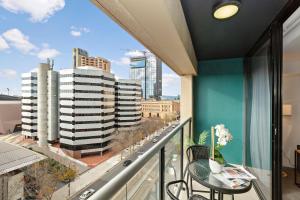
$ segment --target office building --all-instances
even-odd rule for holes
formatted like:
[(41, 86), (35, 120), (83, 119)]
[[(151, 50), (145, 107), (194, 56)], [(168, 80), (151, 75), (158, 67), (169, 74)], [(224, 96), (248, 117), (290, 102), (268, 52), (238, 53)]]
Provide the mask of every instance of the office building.
[(22, 119), (22, 134), (26, 137), (36, 138), (37, 136), (37, 72), (30, 72), (28, 73), (23, 73), (22, 76), (22, 113), (21, 111)]
[(141, 81), (142, 89), (142, 95), (143, 99), (147, 99), (152, 98), (159, 99), (162, 95), (162, 63), (160, 59), (155, 56), (155, 55), (148, 51), (144, 51), (144, 56), (131, 57), (130, 60), (130, 79), (137, 80)]
[(110, 72), (110, 68), (111, 62), (106, 59), (98, 56), (94, 57), (91, 57), (89, 56), (87, 51), (79, 48), (73, 48), (72, 54), (73, 56), (73, 68), (83, 67), (86, 66), (90, 66), (101, 69), (107, 72)]
[(180, 112), (180, 101), (176, 100), (159, 100), (161, 101), (153, 100), (146, 100), (148, 101), (143, 101), (141, 102), (142, 112), (142, 116), (145, 117), (159, 117), (163, 119), (170, 118), (174, 118), (172, 119), (179, 118)]
[(58, 72), (53, 71), (53, 67), (48, 63), (41, 63), (38, 67), (36, 72), (31, 72), (22, 74), (22, 134), (26, 137), (37, 139), (38, 137), (38, 142), (39, 146), (44, 147), (48, 145), (48, 142), (55, 142), (58, 138)]
[(115, 131), (115, 80), (113, 74), (91, 67), (79, 67), (75, 69), (66, 69), (60, 71), (60, 147), (64, 149), (70, 155), (76, 158), (78, 158), (85, 154), (96, 153), (102, 153), (110, 148), (109, 143), (113, 136), (113, 132)]
[(116, 81), (115, 95), (116, 103), (116, 112), (115, 110), (116, 116), (116, 127), (120, 130), (135, 127), (139, 125), (141, 120), (141, 85), (139, 81), (135, 80), (130, 80), (120, 79)]

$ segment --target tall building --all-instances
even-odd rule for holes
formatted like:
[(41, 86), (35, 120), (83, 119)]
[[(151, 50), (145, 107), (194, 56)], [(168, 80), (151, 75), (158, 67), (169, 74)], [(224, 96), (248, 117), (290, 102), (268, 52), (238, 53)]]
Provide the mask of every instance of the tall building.
[(144, 51), (144, 56), (131, 57), (130, 60), (130, 79), (138, 80), (141, 82), (142, 88), (142, 97), (145, 99), (153, 98), (158, 99), (162, 96), (162, 63), (160, 59), (155, 56), (155, 55), (148, 51), (146, 51), (145, 53)]
[(38, 138), (38, 142), (39, 146), (43, 147), (48, 145), (48, 142), (52, 142), (58, 140), (58, 74), (52, 68), (49, 63), (42, 63), (37, 67), (37, 72), (33, 72), (27, 73), (22, 74), (22, 134), (26, 136), (34, 139)]
[(89, 57), (88, 52), (85, 50), (78, 48), (73, 48), (72, 54), (73, 56), (73, 68), (83, 67), (86, 66), (90, 66), (101, 69), (107, 72), (110, 72), (110, 68), (111, 62), (106, 59), (98, 56), (94, 57)]
[(22, 134), (26, 137), (37, 137), (37, 72), (31, 72), (27, 73), (23, 73), (22, 76), (22, 105), (21, 109), (22, 123)]
[(115, 89), (116, 95), (116, 105), (116, 112), (115, 110), (116, 116), (116, 126), (119, 130), (124, 129), (130, 128), (139, 125), (141, 120), (141, 85), (139, 81), (135, 80), (130, 80), (120, 79), (116, 81), (116, 91)]
[(113, 137), (113, 133), (115, 130), (115, 82), (114, 75), (92, 67), (79, 67), (75, 69), (60, 70), (60, 146), (65, 149), (68, 154), (77, 158), (84, 154), (93, 153), (97, 152), (102, 153), (110, 148), (109, 143)]

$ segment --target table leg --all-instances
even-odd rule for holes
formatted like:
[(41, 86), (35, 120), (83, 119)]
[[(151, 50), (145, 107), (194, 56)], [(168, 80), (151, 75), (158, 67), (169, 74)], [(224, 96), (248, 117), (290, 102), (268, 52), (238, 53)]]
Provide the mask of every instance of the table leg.
[(211, 189), (210, 190), (210, 200), (216, 200), (214, 198), (215, 194), (215, 190)]

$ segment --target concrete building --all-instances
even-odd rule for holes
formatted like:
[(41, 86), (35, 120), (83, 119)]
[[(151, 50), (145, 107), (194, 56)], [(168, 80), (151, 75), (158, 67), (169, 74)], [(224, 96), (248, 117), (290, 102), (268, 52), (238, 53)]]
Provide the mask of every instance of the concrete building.
[(154, 98), (159, 100), (162, 95), (162, 63), (160, 59), (150, 52), (146, 51), (142, 53), (145, 55), (143, 56), (131, 57), (130, 60), (130, 79), (137, 80), (141, 81), (142, 89), (142, 97), (145, 99)]
[(115, 89), (116, 95), (116, 112), (115, 110), (116, 116), (116, 127), (119, 129), (123, 129), (135, 127), (139, 125), (141, 120), (141, 85), (139, 81), (135, 80), (130, 80), (120, 79), (116, 81), (116, 91)]
[(30, 72), (28, 73), (23, 73), (22, 76), (22, 114), (21, 112), (22, 118), (22, 134), (26, 137), (36, 138), (37, 136), (37, 72)]
[(68, 154), (76, 158), (81, 157), (81, 155), (93, 153), (101, 153), (110, 149), (109, 142), (113, 137), (113, 133), (115, 130), (115, 80), (113, 74), (91, 67), (79, 67), (75, 69), (60, 70), (60, 147), (65, 149)]
[(143, 101), (141, 102), (142, 112), (142, 117), (159, 117), (163, 119), (168, 118), (166, 117), (178, 118), (180, 114), (180, 101), (176, 100), (166, 100), (162, 101), (152, 100), (146, 100), (148, 101)]
[(91, 57), (89, 56), (87, 51), (79, 48), (73, 48), (72, 52), (73, 58), (73, 68), (76, 68), (84, 66), (90, 66), (98, 68), (103, 70), (107, 72), (111, 72), (110, 71), (111, 62), (106, 59), (98, 56), (94, 57)]
[(21, 99), (20, 97), (4, 95), (0, 95), (0, 134), (7, 134), (21, 130)]
[(37, 67), (37, 72), (33, 72), (27, 73), (22, 74), (22, 133), (25, 137), (29, 137), (34, 139), (38, 139), (38, 144), (43, 147), (47, 146), (49, 142), (57, 141), (58, 135), (58, 73), (53, 70), (49, 63), (42, 63)]
[(0, 141), (0, 200), (24, 200), (24, 188), (25, 184), (24, 179), (24, 173), (22, 169), (33, 164), (42, 160), (46, 159), (46, 157), (30, 150), (17, 146)]

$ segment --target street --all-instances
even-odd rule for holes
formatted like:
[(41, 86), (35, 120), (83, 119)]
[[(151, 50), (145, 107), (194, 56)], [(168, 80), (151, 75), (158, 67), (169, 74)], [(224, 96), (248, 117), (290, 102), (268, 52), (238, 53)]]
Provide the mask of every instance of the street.
[[(126, 158), (121, 162), (116, 165), (111, 169), (106, 172), (102, 177), (95, 182), (91, 184), (87, 187), (77, 193), (70, 198), (71, 199), (78, 200), (80, 196), (85, 190), (92, 189), (97, 190), (99, 189), (108, 182), (115, 176), (119, 173), (125, 168), (123, 165), (123, 161), (128, 160), (130, 160), (134, 162), (138, 157), (140, 155), (145, 152), (152, 147), (155, 143), (154, 144), (152, 140), (150, 140), (142, 146), (137, 149), (138, 150), (134, 152)], [(162, 131), (162, 133), (158, 136), (156, 137), (158, 141), (159, 140), (165, 136), (167, 134), (175, 128), (171, 128), (175, 125), (176, 126), (179, 124), (177, 123), (175, 124), (173, 124)]]

